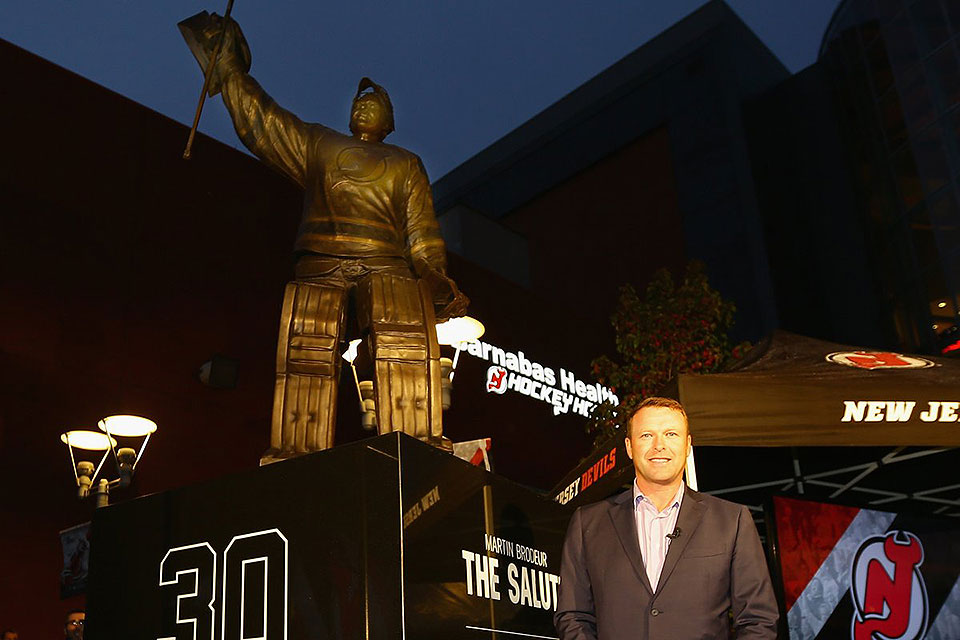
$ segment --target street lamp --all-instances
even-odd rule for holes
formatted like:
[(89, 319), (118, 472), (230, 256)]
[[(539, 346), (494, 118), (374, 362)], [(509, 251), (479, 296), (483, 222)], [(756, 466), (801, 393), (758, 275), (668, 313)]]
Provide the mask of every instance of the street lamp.
[(436, 326), (438, 341), (441, 346), (452, 346), (455, 350), (453, 358), (440, 357), (441, 375), (442, 405), (444, 410), (449, 409), (452, 403), (452, 383), (460, 353), (467, 343), (478, 340), (485, 332), (484, 325), (474, 318), (467, 316), (449, 319)]
[[(74, 430), (63, 433), (60, 438), (68, 447), (78, 488), (78, 497), (82, 499), (90, 495), (92, 486), (97, 482), (94, 492), (97, 507), (106, 506), (109, 502), (109, 493), (110, 487), (124, 488), (130, 485), (135, 468), (142, 456), (152, 433), (157, 429), (156, 423), (146, 418), (129, 415), (115, 415), (104, 418), (97, 423), (101, 432), (85, 430)], [(112, 454), (118, 476), (110, 481), (105, 477), (97, 479), (107, 459)], [(92, 461), (83, 459), (77, 460), (79, 451), (104, 451), (95, 467)], [(137, 439), (142, 438), (138, 451), (131, 446), (118, 447), (118, 438), (135, 445)]]
[[(452, 382), (460, 353), (466, 344), (480, 338), (484, 332), (484, 326), (474, 318), (467, 316), (449, 319), (436, 325), (438, 343), (442, 346), (453, 346), (455, 350), (453, 358), (440, 357), (442, 407), (445, 411), (451, 407)], [(362, 428), (371, 432), (377, 427), (373, 382), (369, 380), (360, 381), (355, 363), (361, 338), (349, 341), (347, 349), (342, 353), (342, 358), (350, 364), (357, 391), (360, 404)]]
[[(67, 445), (78, 490), (78, 497), (82, 499), (89, 496), (91, 486), (95, 480), (108, 456), (111, 449), (117, 443), (103, 433), (87, 430), (71, 430), (60, 435), (61, 441)], [(92, 461), (84, 459), (77, 460), (81, 451), (98, 452), (103, 452), (98, 464), (94, 465)], [(100, 492), (98, 487), (98, 506), (100, 506)]]
[(360, 381), (358, 377), (355, 361), (358, 355), (358, 348), (362, 341), (361, 339), (355, 339), (348, 342), (348, 347), (342, 356), (350, 365), (359, 397), (361, 414), (361, 425), (364, 430), (371, 431), (375, 429), (377, 424), (376, 417), (373, 382), (368, 380)]

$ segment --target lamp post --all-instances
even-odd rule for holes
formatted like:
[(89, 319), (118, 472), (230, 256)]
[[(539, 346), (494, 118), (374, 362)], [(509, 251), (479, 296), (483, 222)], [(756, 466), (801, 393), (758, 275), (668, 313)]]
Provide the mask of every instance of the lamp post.
[[(466, 343), (479, 339), (484, 334), (484, 326), (474, 318), (467, 316), (450, 319), (436, 325), (438, 343), (442, 346), (451, 346), (455, 349), (453, 358), (440, 357), (442, 409), (446, 410), (450, 408), (452, 400), (452, 382), (460, 353)], [(361, 338), (349, 341), (347, 349), (342, 353), (342, 358), (350, 364), (357, 391), (360, 404), (362, 428), (372, 432), (377, 427), (373, 381), (359, 379), (355, 363)]]
[(362, 341), (361, 339), (355, 339), (348, 342), (348, 347), (341, 357), (350, 364), (358, 395), (360, 404), (361, 416), (361, 425), (364, 430), (369, 431), (375, 430), (377, 425), (376, 418), (373, 382), (368, 380), (360, 381), (358, 375), (355, 363), (358, 353), (358, 348)]
[(449, 409), (452, 403), (452, 384), (460, 353), (466, 344), (479, 339), (485, 332), (484, 325), (474, 318), (467, 316), (449, 319), (436, 326), (438, 341), (441, 346), (451, 346), (455, 349), (453, 358), (440, 357), (442, 394), (442, 405), (444, 410)]
[[(130, 485), (135, 468), (142, 457), (151, 434), (157, 430), (156, 423), (146, 418), (129, 415), (113, 415), (98, 421), (100, 432), (88, 430), (72, 430), (61, 434), (60, 440), (67, 445), (78, 489), (78, 498), (83, 499), (92, 494), (96, 496), (96, 506), (100, 507), (109, 505), (109, 493), (111, 487), (124, 488)], [(114, 461), (117, 477), (110, 479), (100, 476), (104, 464), (111, 455)], [(80, 451), (104, 452), (95, 466), (92, 460), (78, 459)], [(131, 446), (118, 447), (118, 438), (135, 445), (137, 439), (142, 438), (138, 451)]]
[[(67, 445), (78, 490), (78, 498), (83, 499), (90, 495), (91, 488), (108, 456), (112, 446), (115, 446), (116, 442), (110, 442), (110, 438), (103, 433), (87, 430), (71, 430), (60, 435), (61, 441)], [(104, 452), (96, 466), (92, 461), (83, 459), (77, 460), (76, 451)], [(102, 506), (101, 501), (106, 504), (108, 488), (98, 485), (96, 490), (97, 500), (97, 506)]]

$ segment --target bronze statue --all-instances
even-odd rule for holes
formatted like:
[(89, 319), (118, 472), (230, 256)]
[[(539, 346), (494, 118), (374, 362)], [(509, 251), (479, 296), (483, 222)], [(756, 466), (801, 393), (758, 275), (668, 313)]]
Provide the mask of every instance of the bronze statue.
[[(305, 191), (302, 218), (295, 245), (295, 280), (286, 286), (281, 318), (270, 447), (263, 462), (332, 447), (334, 440), (335, 410), (348, 297), (353, 296), (362, 333), (373, 361), (378, 432), (400, 431), (443, 447), (441, 418), (439, 349), (435, 329), (436, 318), (462, 316), (469, 301), (446, 275), (446, 251), (434, 213), (429, 182), (420, 159), (410, 151), (382, 142), (394, 128), (392, 105), (385, 89), (363, 77), (351, 106), (350, 137), (319, 124), (306, 123), (278, 105), (249, 74), (250, 52), (237, 23), (227, 18), (221, 51), (209, 82), (211, 96), (220, 91), (241, 140), (262, 161), (293, 179)], [(204, 12), (182, 22), (180, 27), (203, 69), (214, 51), (224, 20)]]

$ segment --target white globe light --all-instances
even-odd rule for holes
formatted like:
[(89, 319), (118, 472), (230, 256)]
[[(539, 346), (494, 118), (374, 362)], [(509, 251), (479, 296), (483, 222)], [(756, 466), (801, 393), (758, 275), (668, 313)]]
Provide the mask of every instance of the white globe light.
[(103, 451), (109, 449), (111, 445), (116, 446), (116, 441), (103, 433), (87, 430), (71, 430), (60, 435), (61, 441), (71, 447), (79, 449), (95, 451)]
[(482, 323), (472, 317), (466, 316), (461, 317), (451, 318), (436, 326), (437, 335), (439, 344), (444, 345), (454, 345), (465, 342), (471, 342), (480, 338), (484, 333), (485, 329)]
[(137, 437), (144, 436), (151, 434), (157, 430), (157, 424), (151, 420), (139, 416), (127, 415), (113, 415), (105, 418), (99, 421), (98, 426), (100, 430), (116, 436), (127, 437)]

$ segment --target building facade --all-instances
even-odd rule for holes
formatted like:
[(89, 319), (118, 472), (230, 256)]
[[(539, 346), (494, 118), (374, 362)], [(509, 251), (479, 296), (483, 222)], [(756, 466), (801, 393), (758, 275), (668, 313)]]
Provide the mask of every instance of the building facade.
[[(704, 261), (714, 286), (738, 305), (737, 336), (755, 339), (779, 325), (742, 111), (743, 102), (789, 78), (789, 72), (724, 2), (708, 3), (434, 183), (437, 210), (449, 244), (469, 260), (493, 269), (500, 267), (504, 275), (551, 297), (562, 298), (575, 291), (570, 313), (605, 329), (621, 284), (631, 283), (642, 288), (659, 266), (679, 271), (689, 259)], [(509, 260), (504, 261), (483, 242), (472, 239), (502, 237), (511, 239)]]
[[(736, 337), (755, 340), (776, 326), (832, 341), (937, 354), (955, 341), (960, 273), (960, 209), (958, 205), (960, 98), (956, 3), (933, 0), (878, 2), (863, 0), (841, 2), (825, 35), (818, 62), (791, 75), (723, 1), (711, 1), (436, 182), (437, 204), (449, 243), (465, 257), (547, 295), (561, 296), (564, 283), (590, 295), (577, 300), (579, 309), (609, 316), (620, 283), (643, 286), (657, 266), (677, 270), (690, 258), (705, 262), (713, 285), (738, 306)], [(498, 255), (488, 249), (496, 238), (510, 250)]]
[(853, 165), (852, 174), (871, 251), (900, 341), (914, 350), (938, 352), (956, 342), (960, 295), (960, 4), (946, 0), (888, 0), (882, 1), (846, 0), (839, 5), (824, 36), (818, 63), (828, 72)]

